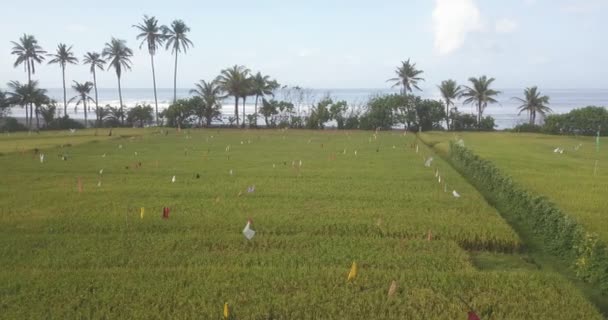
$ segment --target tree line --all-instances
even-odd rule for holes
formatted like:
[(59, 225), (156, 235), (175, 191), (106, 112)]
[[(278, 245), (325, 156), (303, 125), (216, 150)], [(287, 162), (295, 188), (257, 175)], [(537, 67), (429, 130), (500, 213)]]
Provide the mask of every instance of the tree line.
[[(153, 117), (156, 124), (183, 126), (191, 125), (208, 126), (214, 121), (221, 120), (222, 101), (227, 97), (234, 97), (234, 116), (228, 119), (229, 125), (244, 126), (257, 126), (258, 117), (264, 117), (265, 126), (287, 126), (307, 128), (321, 128), (329, 121), (333, 121), (338, 128), (366, 128), (377, 127), (388, 128), (400, 124), (412, 130), (427, 130), (444, 128), (448, 130), (493, 129), (493, 118), (482, 116), (488, 105), (497, 103), (496, 98), (501, 92), (492, 88), (495, 79), (484, 76), (468, 78), (469, 85), (460, 85), (454, 80), (446, 80), (437, 86), (443, 101), (424, 100), (414, 95), (414, 90), (421, 91), (419, 84), (424, 80), (422, 73), (409, 59), (401, 62), (395, 71), (395, 77), (388, 80), (401, 91), (399, 95), (371, 97), (363, 106), (350, 106), (344, 101), (334, 101), (328, 96), (318, 103), (305, 105), (309, 112), (303, 114), (295, 109), (302, 107), (302, 101), (275, 98), (276, 92), (287, 90), (286, 86), (281, 87), (277, 81), (259, 72), (255, 73), (244, 66), (236, 65), (225, 69), (214, 79), (196, 83), (190, 93), (193, 97), (177, 100), (177, 75), (179, 54), (185, 54), (194, 44), (189, 38), (190, 28), (181, 20), (175, 20), (169, 26), (161, 25), (155, 17), (144, 16), (141, 22), (132, 26), (138, 33), (135, 38), (140, 41), (139, 48), (147, 49), (150, 59), (154, 99)], [(95, 106), (95, 126), (107, 123), (114, 125), (125, 125), (125, 119), (132, 115), (128, 124), (151, 122), (148, 105), (138, 105), (134, 111), (125, 111), (123, 102), (121, 80), (123, 74), (131, 69), (133, 52), (125, 40), (112, 38), (100, 52), (86, 52), (81, 60), (76, 57), (72, 47), (60, 42), (54, 53), (48, 54), (33, 35), (25, 34), (14, 43), (11, 53), (15, 56), (14, 67), (23, 66), (27, 74), (27, 83), (12, 81), (7, 84), (8, 92), (0, 92), (0, 110), (8, 110), (12, 105), (26, 109), (26, 128), (36, 127), (40, 128), (40, 117), (45, 123), (56, 110), (56, 104), (32, 77), (37, 67), (48, 59), (48, 64), (59, 65), (62, 76), (63, 100), (63, 115), (67, 118), (67, 108), (70, 103), (74, 104), (75, 112), (81, 105), (84, 111), (85, 126), (88, 126), (89, 108)], [(162, 47), (175, 56), (174, 70), (173, 103), (165, 110), (159, 113), (154, 58)], [(548, 107), (549, 97), (541, 94), (537, 87), (525, 88), (524, 98), (513, 98), (520, 102), (520, 112), (528, 112), (530, 125), (536, 124), (538, 115), (543, 116), (552, 110)], [(119, 106), (100, 107), (97, 89), (97, 71), (112, 70), (116, 74)], [(88, 65), (92, 79), (83, 82), (73, 81), (72, 89), (78, 94), (68, 99), (66, 89), (66, 68), (77, 63)], [(477, 113), (476, 117), (459, 112), (455, 102), (461, 99), (463, 105), (470, 104), (475, 106)], [(251, 97), (255, 99), (254, 114), (247, 115), (245, 111), (246, 100)], [(239, 112), (239, 101), (242, 105), (242, 113)], [(295, 91), (303, 89), (297, 87), (291, 87)]]

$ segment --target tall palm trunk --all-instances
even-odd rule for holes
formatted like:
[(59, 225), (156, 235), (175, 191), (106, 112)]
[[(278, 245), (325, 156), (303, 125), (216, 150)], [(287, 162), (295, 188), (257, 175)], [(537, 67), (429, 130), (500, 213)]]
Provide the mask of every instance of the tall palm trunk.
[(257, 122), (258, 114), (257, 110), (259, 95), (256, 95), (255, 105), (254, 110), (254, 117), (255, 115), (254, 122), (254, 126), (257, 127)]
[[(32, 123), (31, 116), (32, 104), (30, 101), (29, 105), (30, 111), (28, 114), (28, 105), (25, 106), (26, 114), (26, 127), (27, 125), (30, 129), (31, 127), (31, 121)], [(30, 66), (31, 61), (28, 57), (26, 60), (28, 76), (28, 85), (31, 85), (31, 64)]]
[(85, 118), (85, 128), (88, 128), (88, 121), (87, 112), (86, 97), (83, 97), (84, 116)]
[(67, 98), (66, 93), (65, 76), (65, 66), (62, 65), (62, 72), (63, 88), (64, 106), (64, 116), (67, 116)]
[(530, 115), (531, 115), (530, 123), (531, 125), (535, 125), (536, 113), (536, 111), (534, 110), (532, 110)]
[(94, 68), (93, 70), (94, 85), (95, 95), (96, 113), (96, 126), (100, 126), (99, 125), (101, 122), (99, 109), (98, 102), (98, 94), (96, 82), (96, 73)]
[(236, 122), (237, 128), (239, 125), (239, 118), (238, 105), (239, 97), (235, 95), (235, 110)]
[(177, 102), (176, 101), (176, 83), (177, 75), (178, 57), (178, 53), (176, 50), (175, 54), (175, 58), (174, 75), (174, 96), (173, 103)]
[(446, 127), (448, 131), (450, 130), (449, 115), (449, 107), (450, 103), (447, 99), (446, 101)]
[(157, 124), (157, 127), (159, 124), (158, 109), (157, 94), (157, 90), (156, 85), (155, 74), (154, 59), (154, 55), (152, 54), (150, 54), (151, 59), (151, 63), (153, 80), (154, 97), (155, 101), (155, 120)]
[(478, 112), (477, 121), (478, 125), (480, 124), (482, 115), (482, 104), (480, 100), (478, 103)]
[(119, 109), (121, 113), (121, 125), (124, 125), (124, 120), (123, 103), (122, 96), (121, 85), (120, 76), (117, 77), (118, 81), (119, 99), (120, 107)]
[(36, 127), (38, 131), (40, 129), (39, 116), (39, 107), (37, 104), (35, 109), (36, 119)]
[(243, 102), (242, 110), (243, 108), (242, 118), (242, 122), (241, 124), (243, 128), (246, 126), (246, 114), (245, 110), (246, 100), (246, 96), (242, 96)]

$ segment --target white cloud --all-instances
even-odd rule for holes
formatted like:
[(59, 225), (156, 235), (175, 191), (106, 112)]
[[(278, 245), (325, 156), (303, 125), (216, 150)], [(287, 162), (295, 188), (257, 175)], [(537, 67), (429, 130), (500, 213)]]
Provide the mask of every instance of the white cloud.
[(495, 28), (495, 29), (497, 33), (510, 33), (514, 31), (518, 28), (518, 23), (514, 20), (507, 18), (503, 18), (496, 21)]
[(436, 0), (432, 16), (435, 41), (435, 47), (438, 52), (443, 55), (448, 54), (458, 49), (464, 44), (466, 37), (469, 32), (475, 31), (481, 29), (481, 17), (480, 12), (473, 0)]

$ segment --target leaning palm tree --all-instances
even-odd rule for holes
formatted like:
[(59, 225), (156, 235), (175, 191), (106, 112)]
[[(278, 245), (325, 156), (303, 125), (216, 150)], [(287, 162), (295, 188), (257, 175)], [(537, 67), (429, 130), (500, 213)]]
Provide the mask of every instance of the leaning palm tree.
[(177, 99), (176, 96), (176, 88), (177, 70), (178, 54), (183, 51), (184, 55), (190, 47), (194, 44), (188, 39), (187, 34), (191, 29), (181, 20), (176, 20), (172, 22), (170, 29), (164, 25), (162, 28), (163, 34), (166, 34), (166, 50), (171, 49), (173, 55), (175, 53), (174, 80), (174, 97), (173, 102), (175, 103)]
[(441, 95), (444, 100), (446, 104), (446, 122), (447, 130), (451, 129), (450, 128), (449, 117), (450, 106), (454, 106), (454, 101), (460, 96), (461, 92), (461, 87), (453, 80), (449, 79), (449, 80), (442, 81), (441, 85), (437, 86), (440, 91)]
[(144, 14), (143, 22), (138, 25), (132, 25), (141, 32), (136, 37), (138, 40), (143, 39), (139, 48), (141, 49), (144, 44), (147, 46), (151, 61), (155, 106), (155, 118), (158, 126), (158, 107), (156, 83), (155, 77), (154, 56), (159, 46), (161, 47), (166, 38), (162, 27), (158, 25), (158, 20), (154, 17), (149, 17)]
[(477, 123), (480, 123), (485, 109), (489, 103), (497, 103), (497, 100), (493, 98), (502, 92), (496, 90), (490, 89), (491, 84), (496, 80), (493, 78), (487, 78), (485, 75), (478, 78), (470, 77), (469, 81), (472, 85), (471, 87), (467, 86), (463, 87), (465, 88), (461, 96), (467, 98), (462, 102), (465, 104), (476, 104), (478, 113), (477, 118)]
[[(28, 76), (28, 82), (31, 82), (31, 75), (35, 73), (35, 65), (36, 63), (40, 64), (45, 58), (44, 56), (46, 53), (38, 43), (34, 36), (25, 34), (19, 40), (18, 42), (11, 42), (13, 46), (11, 54), (18, 56), (14, 63), (14, 67), (17, 67), (23, 64)], [(29, 120), (28, 117), (28, 110), (26, 107), (26, 123), (31, 125), (32, 107), (30, 104)]]
[(238, 105), (239, 99), (243, 94), (246, 89), (247, 85), (247, 80), (250, 70), (243, 66), (234, 65), (233, 67), (222, 70), (220, 74), (216, 79), (217, 82), (224, 92), (225, 92), (229, 95), (234, 96), (235, 100), (235, 109), (236, 125), (239, 126), (239, 118)]
[(65, 79), (65, 69), (68, 64), (78, 64), (78, 59), (74, 55), (72, 51), (72, 46), (67, 47), (67, 45), (60, 43), (57, 48), (56, 53), (48, 56), (54, 58), (47, 63), (50, 64), (59, 64), (62, 70), (63, 89), (64, 111), (64, 115), (67, 115), (67, 101)]
[(242, 104), (242, 119), (241, 126), (245, 128), (245, 120), (247, 117), (245, 108), (246, 106), (246, 100), (248, 96), (250, 96), (255, 95), (254, 90), (254, 84), (253, 82), (254, 80), (252, 76), (247, 75), (245, 78), (241, 92)]
[(257, 126), (257, 120), (258, 108), (257, 110), (258, 103), (258, 99), (262, 96), (262, 100), (266, 95), (274, 96), (273, 91), (279, 88), (279, 84), (275, 80), (271, 80), (269, 76), (264, 76), (258, 71), (252, 78), (252, 92), (256, 99), (255, 101), (255, 105), (254, 109), (255, 115), (254, 125)]
[(420, 76), (424, 71), (416, 69), (416, 64), (410, 62), (410, 59), (401, 62), (401, 66), (396, 68), (395, 72), (397, 76), (386, 81), (389, 82), (394, 82), (393, 87), (401, 87), (401, 93), (406, 97), (408, 92), (412, 92), (414, 88), (421, 91), (421, 88), (417, 85), (421, 81), (425, 81)]
[(85, 121), (85, 128), (88, 127), (87, 104), (88, 101), (94, 102), (95, 101), (90, 95), (91, 90), (94, 84), (90, 82), (81, 83), (74, 81), (74, 85), (72, 87), (78, 94), (70, 99), (69, 103), (70, 102), (76, 101), (75, 109), (75, 113), (78, 106), (82, 103), (84, 111)]
[(123, 104), (121, 86), (121, 77), (123, 70), (131, 70), (131, 62), (130, 58), (134, 55), (133, 54), (132, 50), (126, 46), (126, 41), (114, 38), (113, 37), (110, 43), (106, 43), (102, 55), (106, 60), (110, 67), (114, 68), (117, 76), (119, 96), (119, 101), (120, 105), (119, 108), (121, 111), (122, 118), (121, 119), (121, 123), (124, 124), (124, 119)]
[(213, 119), (221, 115), (222, 88), (218, 84), (216, 81), (207, 82), (201, 79), (200, 82), (195, 84), (195, 88), (190, 90), (190, 94), (193, 94), (200, 97), (202, 99), (203, 103), (198, 113), (199, 118), (201, 122), (204, 117), (206, 120), (206, 125), (210, 126)]
[[(105, 59), (104, 61), (100, 54), (96, 52), (87, 52), (84, 57), (83, 63), (90, 65), (90, 70), (93, 75), (93, 85), (95, 93), (95, 99), (96, 115), (99, 115), (98, 94), (96, 80), (96, 69), (104, 70)], [(101, 118), (96, 116), (97, 123), (101, 123)]]
[(529, 121), (530, 125), (534, 125), (536, 121), (536, 117), (537, 113), (543, 116), (547, 113), (553, 111), (546, 105), (549, 104), (549, 96), (542, 95), (536, 86), (535, 86), (524, 89), (524, 99), (516, 97), (512, 98), (518, 101), (523, 104), (519, 108), (520, 111), (518, 115), (520, 115), (523, 111), (527, 111), (529, 114)]

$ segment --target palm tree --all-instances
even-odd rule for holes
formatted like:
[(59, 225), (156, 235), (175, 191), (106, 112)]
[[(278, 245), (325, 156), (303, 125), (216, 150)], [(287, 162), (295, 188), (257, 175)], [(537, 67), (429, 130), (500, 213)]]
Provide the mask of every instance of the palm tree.
[(38, 88), (38, 81), (31, 81), (26, 84), (23, 84), (17, 81), (12, 81), (7, 84), (9, 90), (8, 95), (10, 96), (9, 101), (12, 105), (18, 105), (27, 108), (28, 105), (36, 105), (37, 126), (39, 127), (38, 114), (38, 107), (43, 104), (48, 104), (50, 100), (46, 95), (46, 90)]
[(446, 122), (447, 130), (451, 129), (450, 128), (449, 117), (450, 106), (454, 106), (454, 101), (460, 96), (461, 92), (461, 87), (453, 80), (449, 79), (449, 80), (442, 81), (441, 85), (438, 86), (442, 97), (445, 101), (446, 105)]
[[(25, 34), (19, 40), (19, 42), (11, 42), (13, 46), (11, 54), (18, 56), (14, 63), (14, 67), (18, 67), (19, 65), (23, 64), (28, 76), (28, 83), (31, 82), (31, 75), (35, 73), (35, 64), (43, 62), (45, 58), (44, 56), (47, 52), (43, 50), (41, 46), (39, 46), (37, 41), (34, 36)], [(32, 107), (30, 104), (29, 120), (28, 117), (28, 110), (26, 107), (26, 122), (31, 125)]]
[(70, 102), (76, 101), (75, 112), (77, 107), (82, 103), (84, 109), (85, 121), (85, 128), (88, 127), (87, 105), (87, 101), (96, 101), (89, 95), (94, 83), (89, 82), (81, 83), (74, 81), (74, 85), (72, 87), (78, 94), (70, 99), (69, 103)]
[(258, 100), (261, 96), (263, 100), (266, 95), (274, 96), (273, 91), (279, 88), (279, 84), (274, 80), (270, 80), (270, 76), (263, 76), (259, 71), (253, 76), (252, 85), (252, 91), (256, 98), (255, 103), (255, 118), (254, 125), (257, 126), (257, 119), (258, 110), (257, 108), (258, 104)]
[[(423, 72), (422, 70), (418, 70), (415, 63), (411, 63), (409, 57), (407, 61), (402, 61), (400, 66), (395, 69), (395, 74), (398, 76), (387, 80), (387, 82), (392, 82), (394, 83), (392, 87), (401, 87), (401, 94), (405, 97), (404, 101), (408, 102), (408, 92), (412, 92), (414, 88), (422, 92), (422, 89), (418, 86), (418, 82), (425, 80), (420, 76)], [(418, 119), (418, 114), (416, 110), (414, 110), (415, 114), (415, 118)], [(419, 125), (419, 129), (421, 128)]]
[(401, 86), (401, 92), (406, 97), (408, 92), (412, 92), (414, 88), (420, 91), (422, 90), (418, 85), (418, 81), (424, 81), (424, 78), (419, 77), (423, 72), (422, 70), (418, 70), (415, 63), (412, 64), (409, 59), (401, 62), (401, 66), (396, 68), (395, 72), (397, 76), (386, 81), (389, 82), (394, 82), (393, 87), (397, 87)]
[(176, 103), (176, 89), (177, 69), (178, 53), (183, 52), (185, 54), (191, 45), (193, 47), (193, 43), (188, 39), (186, 34), (190, 32), (190, 28), (181, 20), (176, 20), (171, 23), (171, 28), (164, 26), (162, 28), (163, 34), (166, 34), (166, 49), (171, 48), (172, 54), (175, 54), (174, 81), (174, 98), (173, 102)]
[(106, 60), (109, 64), (115, 71), (117, 76), (119, 96), (119, 100), (121, 113), (121, 123), (124, 124), (124, 119), (123, 104), (121, 86), (121, 77), (123, 69), (126, 71), (131, 69), (131, 62), (130, 58), (134, 55), (133, 54), (132, 50), (126, 46), (126, 41), (114, 38), (112, 38), (111, 42), (105, 44), (105, 48), (103, 50), (102, 55)]
[(65, 74), (65, 69), (67, 64), (78, 64), (78, 59), (74, 55), (72, 51), (72, 46), (68, 47), (64, 44), (60, 43), (57, 48), (56, 53), (48, 56), (54, 58), (47, 63), (50, 64), (58, 64), (61, 66), (62, 72), (63, 85), (64, 115), (67, 115), (67, 99), (66, 95)]
[(158, 20), (154, 17), (149, 17), (144, 14), (143, 22), (138, 25), (132, 25), (141, 32), (136, 37), (138, 40), (143, 39), (139, 48), (141, 49), (144, 44), (146, 44), (150, 55), (152, 71), (154, 93), (155, 105), (155, 118), (158, 126), (158, 110), (157, 93), (155, 76), (154, 57), (158, 47), (162, 45), (166, 38), (162, 27), (158, 25)]
[(496, 80), (493, 78), (487, 78), (485, 75), (478, 78), (470, 77), (469, 81), (472, 85), (471, 87), (467, 86), (464, 87), (465, 89), (461, 96), (466, 98), (462, 103), (467, 104), (475, 103), (477, 106), (478, 115), (477, 118), (478, 125), (480, 123), (482, 118), (483, 112), (489, 103), (497, 103), (497, 100), (493, 98), (502, 92), (490, 89), (491, 84)]
[(241, 125), (244, 129), (245, 125), (245, 120), (247, 116), (246, 113), (245, 109), (246, 105), (246, 100), (248, 96), (254, 95), (253, 89), (253, 77), (246, 75), (244, 80), (242, 89), (240, 94), (242, 99), (242, 120)]
[(235, 65), (233, 67), (222, 70), (220, 74), (216, 79), (217, 82), (222, 89), (222, 90), (230, 95), (235, 97), (235, 113), (237, 127), (239, 124), (239, 118), (238, 105), (239, 99), (243, 94), (247, 86), (247, 80), (250, 70), (243, 66)]
[(553, 111), (546, 105), (549, 104), (549, 96), (543, 95), (538, 90), (537, 86), (533, 86), (525, 89), (524, 92), (524, 99), (516, 97), (512, 98), (517, 100), (523, 104), (519, 108), (520, 111), (518, 115), (520, 115), (523, 111), (527, 111), (530, 117), (529, 124), (534, 126), (537, 112), (543, 116), (547, 113)]
[(206, 119), (206, 125), (210, 126), (213, 119), (221, 115), (222, 89), (216, 81), (207, 82), (201, 79), (200, 82), (195, 84), (195, 88), (190, 90), (190, 94), (198, 95), (202, 100), (203, 104), (197, 114), (201, 120), (204, 118)]
[(102, 119), (97, 116), (99, 114), (98, 95), (96, 80), (96, 69), (104, 70), (105, 59), (104, 61), (100, 54), (96, 52), (87, 52), (84, 57), (83, 63), (90, 65), (90, 70), (93, 75), (93, 85), (95, 93), (95, 97), (96, 115), (97, 123), (101, 123)]

